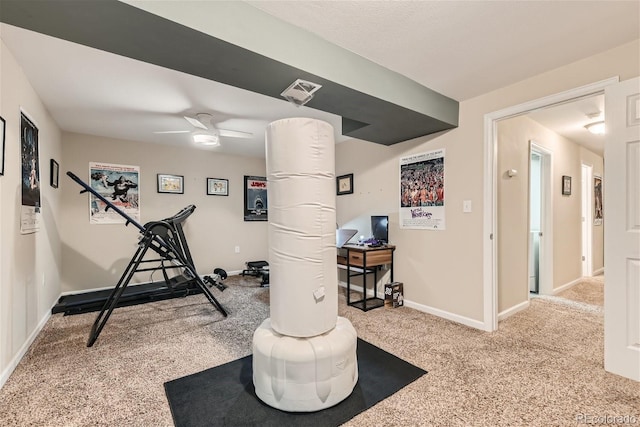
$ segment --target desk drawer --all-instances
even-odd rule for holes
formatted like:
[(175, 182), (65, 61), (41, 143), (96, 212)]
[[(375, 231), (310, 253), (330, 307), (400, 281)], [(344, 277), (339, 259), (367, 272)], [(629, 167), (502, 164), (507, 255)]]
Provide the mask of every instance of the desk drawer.
[[(392, 257), (392, 249), (383, 249), (385, 250), (367, 251), (366, 254), (366, 263), (367, 267), (370, 267), (379, 265), (390, 264)], [(349, 261), (350, 265), (363, 267), (364, 261), (365, 252), (357, 252), (349, 251)]]

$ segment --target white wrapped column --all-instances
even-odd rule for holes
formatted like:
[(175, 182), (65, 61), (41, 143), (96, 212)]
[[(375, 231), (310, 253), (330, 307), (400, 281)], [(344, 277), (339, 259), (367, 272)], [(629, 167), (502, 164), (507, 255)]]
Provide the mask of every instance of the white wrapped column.
[(337, 316), (338, 302), (338, 288), (335, 237), (335, 156), (333, 128), (327, 123), (312, 119), (297, 118), (281, 120), (270, 124), (266, 132), (266, 158), (269, 199), (269, 229), (270, 317), (261, 324), (253, 335), (253, 378), (256, 394), (266, 404), (285, 411), (302, 412), (317, 411), (337, 404), (350, 395), (358, 380), (358, 373), (356, 353), (357, 334), (348, 319)]
[(266, 163), (269, 198), (269, 229), (270, 311), (272, 328), (280, 334), (297, 337), (309, 337), (324, 333), (335, 327), (337, 316), (337, 280), (335, 234), (336, 223), (335, 202), (335, 146), (332, 126), (325, 122), (304, 118), (278, 120), (268, 125), (266, 133)]

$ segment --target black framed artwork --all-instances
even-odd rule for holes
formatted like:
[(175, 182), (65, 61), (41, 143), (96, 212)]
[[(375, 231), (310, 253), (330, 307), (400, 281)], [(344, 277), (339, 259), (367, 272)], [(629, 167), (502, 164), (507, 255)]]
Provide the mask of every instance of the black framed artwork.
[(353, 174), (346, 174), (336, 177), (336, 181), (337, 195), (353, 194)]
[(265, 177), (253, 176), (244, 176), (244, 221), (268, 221), (267, 179)]
[(562, 195), (571, 195), (571, 176), (562, 176)]
[(207, 178), (207, 195), (228, 196), (229, 194), (228, 181), (227, 179), (211, 178)]
[(163, 193), (184, 194), (184, 177), (180, 175), (166, 174), (157, 174), (157, 180), (158, 178), (157, 187), (157, 193)]
[(59, 178), (59, 165), (57, 161), (51, 158), (50, 163), (50, 183), (51, 187), (56, 188), (58, 188)]

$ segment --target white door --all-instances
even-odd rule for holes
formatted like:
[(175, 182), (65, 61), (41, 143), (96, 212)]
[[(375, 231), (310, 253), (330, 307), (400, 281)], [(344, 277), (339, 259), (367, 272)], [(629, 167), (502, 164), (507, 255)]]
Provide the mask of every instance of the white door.
[(582, 226), (582, 277), (591, 277), (593, 272), (591, 263), (592, 261), (592, 222), (591, 213), (593, 204), (591, 195), (592, 189), (592, 166), (582, 164), (581, 184), (581, 194), (582, 212), (581, 216)]
[(605, 252), (605, 358), (604, 362), (606, 370), (640, 382), (640, 78), (635, 78), (605, 88), (605, 104), (607, 136), (604, 155), (606, 176), (604, 196)]

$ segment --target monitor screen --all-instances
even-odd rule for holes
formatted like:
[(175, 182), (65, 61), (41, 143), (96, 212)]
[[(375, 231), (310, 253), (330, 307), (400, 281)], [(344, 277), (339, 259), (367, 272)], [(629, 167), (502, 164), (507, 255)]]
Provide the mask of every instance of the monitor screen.
[(377, 240), (386, 243), (389, 241), (388, 236), (388, 216), (371, 216), (371, 229), (372, 237)]

